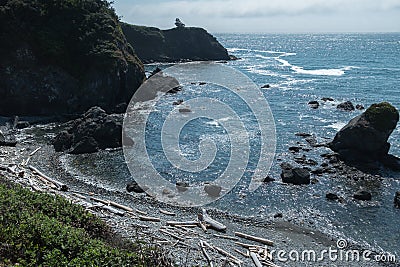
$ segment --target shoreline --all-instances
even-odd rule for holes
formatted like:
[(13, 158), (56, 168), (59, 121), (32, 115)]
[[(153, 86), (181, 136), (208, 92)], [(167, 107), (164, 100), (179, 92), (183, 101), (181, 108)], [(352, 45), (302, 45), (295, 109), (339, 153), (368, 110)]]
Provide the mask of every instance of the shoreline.
[[(5, 152), (10, 156), (8, 162), (2, 161), (2, 165), (15, 164), (16, 168), (32, 154), (29, 164), (34, 166), (53, 179), (67, 184), (70, 189), (66, 192), (56, 191), (49, 189), (44, 191), (58, 194), (90, 209), (99, 204), (89, 198), (93, 197), (114, 202), (133, 208), (133, 214), (124, 213), (124, 216), (116, 215), (108, 210), (100, 209), (91, 211), (105, 221), (117, 232), (126, 238), (143, 240), (153, 244), (157, 243), (168, 252), (169, 256), (177, 261), (180, 266), (191, 266), (198, 263), (207, 264), (198, 244), (200, 240), (207, 242), (233, 254), (244, 262), (244, 266), (252, 266), (251, 258), (246, 258), (235, 250), (246, 251), (231, 240), (217, 236), (220, 234), (234, 238), (234, 232), (240, 232), (270, 239), (275, 243), (274, 247), (269, 247), (269, 250), (283, 250), (288, 252), (292, 250), (302, 251), (311, 249), (317, 251), (329, 250), (329, 248), (336, 248), (337, 237), (331, 237), (315, 229), (294, 224), (279, 218), (275, 220), (269, 220), (253, 217), (243, 217), (216, 210), (209, 210), (210, 216), (228, 227), (226, 233), (219, 233), (213, 230), (208, 230), (206, 234), (199, 228), (170, 228), (166, 226), (166, 221), (195, 221), (200, 208), (186, 208), (174, 207), (158, 202), (150, 197), (143, 194), (137, 195), (131, 193), (107, 190), (93, 185), (89, 185), (71, 176), (62, 166), (59, 158), (60, 154), (55, 152), (52, 146), (46, 145), (45, 138), (38, 143), (34, 136), (26, 134), (24, 129), (18, 136), (25, 138), (14, 148), (6, 148), (2, 153), (2, 160)], [(275, 259), (275, 263), (279, 266), (297, 266), (298, 262), (280, 262)], [(310, 266), (319, 266), (331, 263), (327, 258), (320, 262), (309, 262)], [(159, 218), (159, 222), (144, 221), (139, 219), (141, 215), (146, 217)], [(182, 236), (182, 241), (160, 230), (172, 231)], [(224, 258), (220, 253), (209, 251), (214, 259)], [(388, 264), (382, 265), (378, 263), (372, 262), (363, 266), (392, 266)], [(262, 245), (239, 238), (238, 242)], [(160, 209), (176, 214), (175, 216), (168, 215), (161, 213)], [(363, 249), (356, 245), (350, 245), (347, 249)], [(355, 261), (351, 266), (360, 266)], [(29, 183), (25, 180), (25, 187), (29, 187)], [(191, 265), (185, 265), (188, 260)]]

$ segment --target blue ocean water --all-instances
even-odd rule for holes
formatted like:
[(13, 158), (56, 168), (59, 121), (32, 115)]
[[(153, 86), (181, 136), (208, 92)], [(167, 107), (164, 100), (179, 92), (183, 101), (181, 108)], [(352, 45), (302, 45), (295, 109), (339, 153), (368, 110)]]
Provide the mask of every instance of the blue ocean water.
[[(244, 34), (217, 34), (218, 40), (233, 54), (242, 59), (228, 63), (233, 67), (239, 69), (259, 85), (269, 84), (270, 88), (263, 91), (268, 100), (275, 118), (277, 134), (277, 158), (285, 158), (288, 147), (301, 140), (293, 135), (297, 132), (312, 133), (319, 137), (332, 138), (338, 130), (362, 111), (344, 112), (336, 110), (335, 105), (348, 100), (366, 107), (377, 102), (388, 101), (400, 110), (400, 34), (268, 34), (264, 35)], [(394, 192), (400, 190), (400, 173), (388, 173), (385, 178), (368, 184), (352, 181), (346, 177), (340, 179), (322, 178), (317, 185), (299, 188), (274, 184), (265, 186), (249, 197), (248, 202), (256, 206), (264, 205), (266, 214), (277, 211), (307, 219), (315, 220), (315, 226), (328, 232), (334, 232), (350, 240), (394, 253), (400, 253), (400, 211), (393, 208)], [(324, 196), (327, 191), (335, 191), (349, 199), (354, 191), (361, 187), (367, 188), (373, 195), (373, 203), (362, 204), (349, 200), (343, 205), (326, 201)], [(390, 139), (392, 153), (400, 156), (400, 127), (396, 128)], [(319, 109), (311, 110), (307, 104), (310, 100), (318, 100), (321, 104), (321, 97), (332, 97), (336, 102), (323, 104)], [(278, 177), (279, 169), (276, 163), (271, 171), (273, 177)], [(321, 159), (316, 154), (314, 159), (320, 163)]]
[[(385, 172), (384, 178), (366, 182), (362, 180), (356, 181), (347, 177), (332, 178), (328, 176), (318, 177), (319, 183), (307, 186), (291, 186), (280, 183), (279, 159), (290, 162), (293, 157), (287, 148), (305, 142), (294, 133), (303, 132), (314, 134), (321, 142), (331, 139), (340, 128), (362, 111), (344, 112), (336, 109), (337, 104), (348, 100), (366, 107), (377, 102), (388, 101), (400, 110), (400, 34), (216, 34), (217, 39), (233, 54), (241, 59), (224, 63), (246, 75), (259, 86), (269, 84), (270, 88), (262, 91), (270, 106), (275, 120), (277, 144), (275, 160), (269, 175), (278, 181), (263, 185), (253, 193), (247, 187), (258, 160), (262, 160), (257, 149), (260, 142), (255, 118), (244, 103), (228, 90), (211, 84), (201, 86), (188, 84), (184, 85), (183, 90), (175, 95), (170, 95), (158, 102), (155, 111), (151, 113), (147, 126), (147, 142), (149, 154), (156, 169), (171, 181), (185, 180), (192, 184), (200, 184), (221, 174), (228, 164), (230, 157), (230, 140), (220, 122), (202, 118), (190, 121), (183, 129), (179, 137), (181, 153), (192, 161), (200, 156), (199, 141), (212, 138), (217, 148), (215, 159), (208, 168), (198, 173), (183, 172), (171, 165), (163, 154), (160, 136), (163, 122), (173, 108), (171, 102), (181, 99), (186, 101), (195, 97), (212, 97), (230, 104), (240, 116), (249, 132), (251, 150), (248, 167), (241, 182), (223, 198), (211, 204), (211, 207), (244, 216), (253, 216), (261, 220), (271, 219), (275, 213), (281, 212), (286, 220), (318, 229), (374, 249), (397, 254), (400, 258), (400, 211), (392, 206), (395, 192), (400, 190), (400, 173)], [(104, 153), (89, 160), (97, 163), (83, 169), (80, 158), (70, 159), (73, 166), (80, 168), (79, 175), (111, 189), (124, 190), (125, 184), (131, 179), (120, 153)], [(373, 201), (362, 203), (353, 200), (351, 195), (362, 187), (372, 192)], [(400, 126), (393, 133), (389, 141), (392, 145), (391, 153), (400, 156)], [(308, 158), (323, 163), (320, 154), (330, 150), (321, 148), (306, 153)], [(324, 195), (328, 192), (335, 192), (346, 199), (344, 203), (327, 201)], [(318, 100), (322, 105), (317, 109), (311, 109), (307, 103), (312, 100)], [(170, 65), (153, 64), (145, 67), (150, 71), (158, 65), (165, 69)], [(322, 102), (323, 97), (332, 97), (334, 102)]]

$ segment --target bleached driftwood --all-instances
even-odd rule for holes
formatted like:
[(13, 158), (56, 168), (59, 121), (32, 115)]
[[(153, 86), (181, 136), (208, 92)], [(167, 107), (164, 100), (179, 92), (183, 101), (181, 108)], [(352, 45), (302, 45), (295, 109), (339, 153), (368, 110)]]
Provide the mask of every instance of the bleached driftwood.
[(29, 154), (29, 157), (31, 157), (37, 153), (41, 148), (42, 147), (38, 147), (38, 148), (33, 151), (33, 152)]
[(217, 247), (218, 246), (213, 246), (214, 249), (221, 254), (229, 258), (234, 260), (236, 262), (234, 263), (240, 264), (244, 262), (242, 261), (233, 255), (226, 251), (221, 248)]
[(253, 252), (250, 252), (250, 256), (252, 259), (256, 267), (262, 267), (262, 265), (258, 258), (257, 254)]
[(184, 222), (176, 221), (168, 221), (167, 220), (166, 225), (174, 226), (178, 225), (183, 226), (187, 226), (191, 225), (189, 226), (195, 225), (193, 226), (198, 226), (199, 222), (197, 221), (182, 221)]
[(247, 239), (253, 241), (259, 242), (266, 245), (271, 246), (273, 246), (273, 241), (263, 238), (250, 235), (239, 232), (235, 232), (235, 235), (239, 237)]
[(147, 212), (136, 209), (135, 208), (135, 212), (142, 215), (147, 215)]
[(180, 241), (184, 241), (185, 239), (181, 237), (180, 237), (177, 235), (173, 233), (172, 233), (169, 231), (163, 229), (159, 229), (159, 231), (172, 237)]
[(163, 214), (170, 216), (175, 216), (176, 214), (172, 212), (171, 212), (161, 209), (158, 210)]
[(68, 186), (64, 184), (49, 177), (40, 171), (36, 168), (31, 165), (29, 165), (29, 169), (36, 173), (37, 174), (41, 177), (48, 181), (56, 186), (58, 190), (63, 191), (68, 191)]
[(202, 251), (202, 252), (206, 259), (208, 264), (209, 264), (210, 267), (213, 267), (213, 262), (211, 258), (207, 252), (205, 248), (205, 246), (202, 240), (200, 240), (200, 247)]
[(110, 200), (110, 205), (118, 208), (129, 212), (133, 212), (133, 209), (127, 206), (111, 201)]
[(148, 216), (144, 216), (140, 215), (139, 218), (140, 220), (144, 221), (159, 222), (160, 222), (160, 218), (152, 217)]
[(119, 216), (124, 216), (125, 214), (126, 213), (119, 210), (107, 205), (103, 205), (102, 207), (101, 205), (101, 208), (106, 210), (110, 212)]
[(199, 225), (205, 233), (206, 231), (207, 233), (207, 228), (204, 222), (203, 221), (199, 221)]
[(259, 245), (250, 244), (239, 242), (235, 242), (235, 244), (240, 246), (244, 248), (251, 249), (257, 249), (261, 248), (263, 249), (265, 248)]
[(208, 226), (209, 226), (214, 229), (218, 231), (226, 231), (226, 226), (223, 224), (211, 218), (207, 213), (205, 209), (202, 209), (202, 214), (198, 214), (198, 217), (199, 221), (204, 223)]
[(133, 212), (133, 209), (124, 205), (111, 201), (107, 200), (100, 199), (95, 197), (90, 197), (91, 200), (102, 203), (106, 205), (113, 206), (113, 207), (121, 209), (128, 212)]
[(233, 250), (244, 257), (248, 258), (249, 257), (250, 257), (248, 250), (247, 253), (243, 252), (242, 251), (238, 249), (235, 249)]

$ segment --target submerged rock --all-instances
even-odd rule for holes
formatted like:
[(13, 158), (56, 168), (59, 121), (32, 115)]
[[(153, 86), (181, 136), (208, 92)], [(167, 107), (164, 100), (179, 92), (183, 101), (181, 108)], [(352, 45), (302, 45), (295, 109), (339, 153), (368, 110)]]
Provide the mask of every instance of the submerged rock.
[(397, 158), (389, 157), (388, 152), (390, 148), (390, 145), (387, 141), (390, 135), (395, 128), (399, 119), (399, 114), (396, 108), (386, 102), (374, 104), (370, 107), (362, 114), (354, 118), (344, 127), (338, 132), (329, 146), (332, 150), (338, 153), (340, 158), (345, 161), (350, 163), (371, 165), (371, 163), (378, 162), (383, 162), (390, 166), (397, 165)]
[(368, 201), (372, 199), (372, 196), (370, 192), (362, 190), (360, 190), (356, 192), (353, 197), (354, 197), (354, 199), (365, 201)]
[(105, 111), (98, 107), (93, 107), (85, 113), (82, 117), (67, 123), (67, 130), (59, 133), (53, 140), (53, 145), (56, 151), (67, 151), (72, 154), (92, 153), (97, 151), (100, 149), (122, 147), (122, 116), (114, 115), (108, 115)]
[(355, 110), (353, 103), (349, 101), (347, 101), (342, 103), (338, 105), (337, 104), (337, 109), (345, 111), (351, 111)]
[(317, 101), (310, 101), (309, 103), (308, 101), (308, 105), (312, 108), (314, 109), (318, 109), (319, 106), (319, 102)]
[(176, 183), (176, 187), (178, 191), (183, 192), (187, 191), (189, 187), (189, 183), (184, 181), (179, 181), (177, 182)]
[(326, 194), (326, 198), (330, 200), (338, 200), (339, 198), (337, 194), (329, 192), (329, 193)]
[(359, 104), (357, 104), (356, 107), (357, 110), (364, 110), (365, 109), (363, 105)]
[(399, 191), (397, 192), (396, 192), (394, 200), (394, 204), (396, 208), (400, 208), (400, 191)]
[(210, 196), (213, 197), (217, 197), (219, 196), (221, 191), (222, 191), (222, 187), (218, 185), (208, 184), (207, 183), (204, 187), (204, 191)]

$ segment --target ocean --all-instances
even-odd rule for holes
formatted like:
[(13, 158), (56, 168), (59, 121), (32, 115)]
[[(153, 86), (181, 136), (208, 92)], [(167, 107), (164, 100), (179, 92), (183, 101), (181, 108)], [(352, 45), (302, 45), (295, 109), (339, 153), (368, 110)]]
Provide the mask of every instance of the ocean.
[[(259, 88), (268, 83), (269, 88), (261, 89), (273, 115), (276, 129), (276, 153), (269, 175), (277, 180), (262, 185), (254, 192), (249, 191), (248, 185), (256, 166), (256, 162), (264, 160), (258, 150), (260, 143), (257, 121), (249, 108), (232, 92), (214, 84), (197, 85), (185, 84), (181, 92), (163, 98), (157, 102), (155, 111), (150, 114), (147, 126), (146, 141), (153, 166), (164, 178), (172, 182), (185, 180), (191, 184), (200, 184), (222, 174), (232, 156), (230, 146), (231, 138), (222, 126), (224, 122), (203, 118), (189, 121), (179, 134), (179, 144), (182, 155), (191, 161), (201, 157), (199, 143), (204, 140), (213, 140), (216, 150), (215, 157), (208, 167), (198, 172), (183, 171), (171, 164), (163, 153), (161, 138), (162, 125), (174, 106), (170, 103), (182, 99), (186, 102), (195, 97), (212, 97), (230, 105), (240, 117), (246, 127), (251, 148), (248, 163), (242, 178), (235, 188), (220, 199), (208, 205), (208, 207), (259, 220), (272, 220), (275, 213), (282, 213), (283, 219), (301, 225), (317, 229), (323, 232), (380, 252), (388, 252), (400, 257), (400, 210), (394, 208), (393, 199), (396, 191), (400, 191), (400, 173), (385, 171), (382, 178), (371, 181), (356, 180), (346, 177), (333, 178), (328, 175), (317, 177), (318, 183), (305, 186), (284, 185), (280, 181), (280, 161), (293, 162), (293, 155), (288, 151), (288, 147), (303, 144), (304, 140), (294, 134), (301, 132), (313, 134), (320, 141), (329, 141), (349, 120), (363, 112), (358, 110), (349, 112), (337, 110), (336, 105), (347, 100), (367, 107), (374, 103), (386, 101), (400, 109), (400, 34), (215, 34), (216, 38), (239, 60), (220, 63), (246, 74)], [(123, 190), (131, 178), (121, 151), (100, 153), (90, 156), (62, 156), (63, 163), (79, 180), (101, 186), (109, 190)], [(391, 153), (400, 156), (400, 126), (390, 136)], [(360, 187), (372, 192), (372, 201), (362, 202), (353, 200), (352, 196)], [(319, 165), (324, 161), (319, 154), (330, 151), (325, 148), (318, 148), (305, 153), (308, 159), (315, 160)], [(328, 201), (324, 195), (329, 192), (334, 192), (345, 199), (343, 203)], [(156, 67), (167, 68), (171, 64), (152, 64), (145, 67), (149, 72)], [(320, 104), (319, 109), (311, 109), (307, 102), (317, 100)], [(322, 97), (331, 97), (334, 101), (322, 101)], [(211, 112), (217, 116), (221, 111), (217, 108)], [(140, 172), (132, 170), (133, 178)]]

